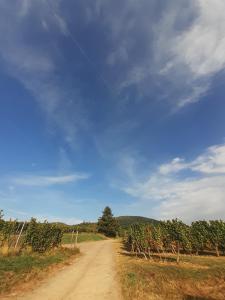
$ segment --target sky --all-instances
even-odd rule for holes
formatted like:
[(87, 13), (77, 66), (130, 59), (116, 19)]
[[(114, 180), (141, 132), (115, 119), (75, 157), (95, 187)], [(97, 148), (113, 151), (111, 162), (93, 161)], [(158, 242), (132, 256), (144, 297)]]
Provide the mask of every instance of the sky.
[(24, 0), (16, 1), (0, 0), (0, 208), (4, 210), (5, 217), (26, 220), (33, 216), (40, 220), (61, 221), (69, 224), (97, 220), (105, 206), (109, 205), (115, 215), (138, 215), (159, 219), (179, 218), (187, 222), (199, 219), (224, 219), (225, 211), (225, 37), (225, 0), (123, 0)]

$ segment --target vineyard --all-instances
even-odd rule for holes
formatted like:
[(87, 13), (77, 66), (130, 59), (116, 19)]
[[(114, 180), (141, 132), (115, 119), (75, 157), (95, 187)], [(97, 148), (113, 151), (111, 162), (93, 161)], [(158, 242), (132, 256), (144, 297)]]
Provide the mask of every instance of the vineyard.
[(125, 237), (125, 244), (128, 250), (129, 251), (137, 255), (141, 255), (146, 259), (153, 259), (156, 253), (160, 260), (165, 259), (166, 253), (171, 253), (176, 254), (177, 263), (179, 263), (181, 253), (188, 254), (215, 254), (217, 257), (225, 254), (225, 222), (221, 220), (205, 221), (194, 221), (190, 226), (177, 219), (172, 220), (163, 221), (156, 225), (151, 225), (135, 224), (130, 227)]
[(38, 278), (40, 279), (63, 265), (74, 257), (79, 253), (79, 249), (75, 247), (69, 248), (60, 247), (63, 236), (63, 228), (60, 224), (49, 223), (46, 221), (42, 223), (33, 218), (28, 222), (20, 222), (16, 220), (9, 220), (7, 221), (3, 219), (3, 213), (0, 209), (0, 297), (4, 294), (20, 288), (28, 282), (32, 285), (32, 281)]
[(60, 246), (62, 240), (63, 232), (61, 228), (57, 225), (48, 223), (47, 221), (43, 223), (38, 222), (33, 217), (28, 224), (21, 222), (15, 221), (17, 220), (4, 221), (2, 211), (0, 217), (0, 245), (1, 253), (6, 255), (10, 253), (18, 253), (24, 250), (24, 251), (29, 250), (29, 251), (43, 253), (50, 249), (54, 249)]

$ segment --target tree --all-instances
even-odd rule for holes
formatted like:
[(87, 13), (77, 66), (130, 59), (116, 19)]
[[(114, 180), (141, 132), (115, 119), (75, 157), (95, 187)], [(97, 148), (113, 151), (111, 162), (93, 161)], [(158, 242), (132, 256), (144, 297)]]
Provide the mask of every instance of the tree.
[(119, 226), (115, 218), (114, 218), (110, 207), (106, 206), (104, 210), (102, 215), (103, 216), (98, 219), (98, 232), (103, 234), (109, 237), (116, 237), (119, 227)]

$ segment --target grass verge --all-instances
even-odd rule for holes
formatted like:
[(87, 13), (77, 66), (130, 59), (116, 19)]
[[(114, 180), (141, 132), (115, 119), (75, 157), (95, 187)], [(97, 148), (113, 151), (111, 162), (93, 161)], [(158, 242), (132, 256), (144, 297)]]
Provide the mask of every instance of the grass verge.
[(131, 256), (120, 247), (118, 258), (118, 270), (120, 278), (122, 290), (125, 299), (145, 300), (150, 299), (194, 299), (198, 300), (209, 299), (224, 300), (225, 282), (225, 257), (215, 258), (217, 257), (203, 257), (182, 255), (182, 262), (178, 265), (174, 261), (176, 256), (169, 255), (166, 262), (160, 262), (156, 257), (154, 261), (146, 261), (143, 259)]
[(56, 268), (61, 266), (69, 262), (69, 260), (79, 253), (79, 249), (58, 249), (45, 254), (29, 253), (25, 253), (18, 255), (4, 256), (0, 256), (0, 295), (11, 293), (14, 293), (20, 290), (21, 291), (25, 290), (29, 288), (33, 281), (41, 279), (49, 273), (54, 271)]
[[(79, 233), (78, 236), (78, 243), (89, 241), (97, 241), (104, 240), (107, 238), (104, 235), (96, 233)], [(62, 240), (62, 244), (71, 244), (72, 238), (72, 234), (70, 233), (66, 233), (65, 235), (64, 233)], [(73, 242), (75, 238), (74, 236), (73, 240)]]

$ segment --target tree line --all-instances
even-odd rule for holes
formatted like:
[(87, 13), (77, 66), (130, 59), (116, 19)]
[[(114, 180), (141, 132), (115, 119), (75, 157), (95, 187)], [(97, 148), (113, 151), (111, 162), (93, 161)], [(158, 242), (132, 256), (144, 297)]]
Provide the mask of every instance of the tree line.
[(174, 220), (161, 221), (156, 225), (149, 225), (137, 224), (131, 225), (126, 234), (125, 241), (128, 250), (137, 254), (142, 255), (147, 259), (152, 259), (156, 252), (161, 260), (165, 253), (171, 253), (176, 254), (178, 263), (180, 259), (180, 253), (192, 254), (213, 253), (217, 256), (224, 255), (225, 253), (225, 222), (221, 220), (215, 220), (207, 221), (203, 220), (192, 222), (190, 226), (177, 219), (172, 219)]

